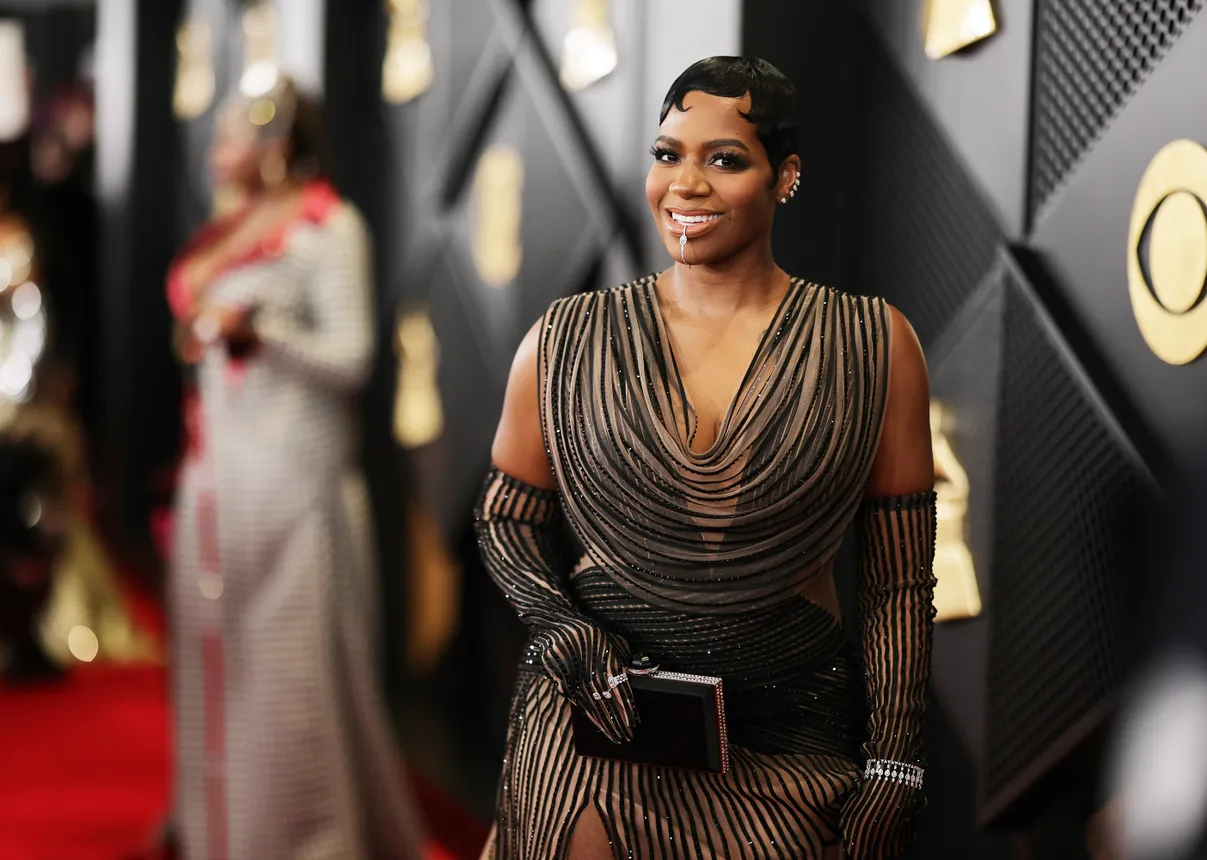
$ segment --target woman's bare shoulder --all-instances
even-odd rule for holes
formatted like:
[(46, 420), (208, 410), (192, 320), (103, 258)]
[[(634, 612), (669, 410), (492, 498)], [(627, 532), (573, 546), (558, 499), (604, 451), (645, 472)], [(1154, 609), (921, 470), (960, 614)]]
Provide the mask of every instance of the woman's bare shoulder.
[(868, 486), (868, 496), (901, 495), (932, 489), (934, 481), (933, 455), (930, 428), (930, 400), (928, 371), (921, 343), (908, 319), (898, 309), (885, 303), (890, 328), (889, 381), (881, 435)]

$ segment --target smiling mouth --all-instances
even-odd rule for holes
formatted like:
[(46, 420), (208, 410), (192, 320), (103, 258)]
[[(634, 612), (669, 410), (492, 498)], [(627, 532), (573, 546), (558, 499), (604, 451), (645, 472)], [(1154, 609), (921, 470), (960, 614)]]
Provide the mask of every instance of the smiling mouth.
[(709, 231), (712, 225), (721, 219), (720, 213), (704, 213), (688, 214), (667, 210), (668, 219), (666, 228), (678, 236), (682, 236), (686, 230), (686, 236), (690, 239)]
[(715, 220), (720, 217), (719, 214), (703, 215), (695, 215), (689, 216), (671, 212), (671, 218), (678, 223), (685, 224), (703, 224)]

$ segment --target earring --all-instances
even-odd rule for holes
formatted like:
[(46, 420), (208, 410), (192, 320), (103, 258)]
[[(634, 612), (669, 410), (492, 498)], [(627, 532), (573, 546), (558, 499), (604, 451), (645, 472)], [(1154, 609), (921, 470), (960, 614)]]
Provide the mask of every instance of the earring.
[(271, 188), (281, 184), (285, 179), (288, 171), (288, 167), (284, 158), (280, 153), (273, 153), (262, 162), (260, 168), (261, 179), (265, 186)]
[(800, 177), (799, 172), (795, 178), (792, 188), (789, 193), (789, 198), (794, 198), (800, 186)]

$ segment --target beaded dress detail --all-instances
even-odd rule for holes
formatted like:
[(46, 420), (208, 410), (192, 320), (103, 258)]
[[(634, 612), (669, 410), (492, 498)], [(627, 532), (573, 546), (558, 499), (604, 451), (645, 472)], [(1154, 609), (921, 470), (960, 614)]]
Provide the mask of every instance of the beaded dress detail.
[[(578, 815), (590, 803), (597, 809), (617, 858), (831, 858), (893, 857), (906, 840), (922, 794), (912, 782), (861, 781), (869, 758), (923, 765), (920, 728), (930, 651), (933, 495), (863, 502), (880, 434), (887, 392), (890, 327), (886, 304), (794, 279), (754, 355), (709, 451), (691, 451), (696, 419), (678, 372), (651, 276), (618, 288), (555, 301), (542, 322), (539, 365), (542, 425), (557, 492), (542, 491), (492, 469), (478, 509), (478, 534), (487, 568), (532, 631), (513, 703), (494, 831), (484, 857), (563, 858)], [(570, 709), (581, 706), (606, 734), (623, 741), (639, 719), (624, 685), (604, 701), (594, 697), (635, 652), (650, 654), (663, 669), (724, 678), (732, 766), (724, 776), (581, 758), (574, 752)], [(803, 594), (820, 577), (829, 577), (843, 535), (859, 521), (866, 678), (861, 677), (839, 620)], [(563, 517), (580, 545), (573, 552), (560, 537)]]

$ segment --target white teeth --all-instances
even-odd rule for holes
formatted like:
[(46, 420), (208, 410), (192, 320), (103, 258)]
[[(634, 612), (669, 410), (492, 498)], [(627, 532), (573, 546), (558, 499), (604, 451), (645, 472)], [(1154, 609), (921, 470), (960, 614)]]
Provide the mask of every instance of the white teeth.
[(671, 216), (673, 220), (679, 223), (689, 224), (704, 223), (714, 220), (720, 216), (718, 215), (685, 216), (672, 212)]

